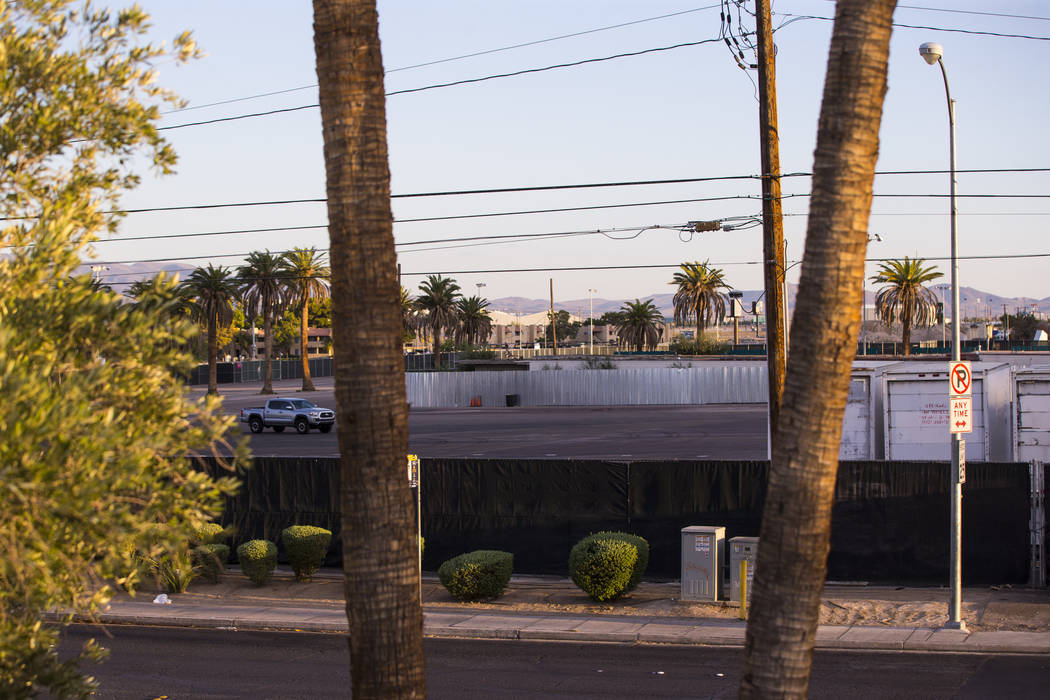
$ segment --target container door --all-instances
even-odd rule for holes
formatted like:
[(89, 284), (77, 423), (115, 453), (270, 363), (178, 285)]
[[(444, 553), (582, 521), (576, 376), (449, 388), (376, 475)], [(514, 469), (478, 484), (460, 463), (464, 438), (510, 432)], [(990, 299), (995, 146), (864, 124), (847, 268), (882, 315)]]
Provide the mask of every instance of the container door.
[(1031, 460), (1050, 461), (1050, 379), (1017, 382), (1017, 398), (1018, 404), (1017, 413), (1018, 429), (1017, 460), (1026, 462)]
[(871, 424), (870, 377), (860, 376), (851, 379), (844, 417), (840, 450), (840, 460), (868, 460), (874, 458), (871, 442)]
[[(926, 379), (892, 380), (887, 383), (887, 414), (888, 418), (887, 437), (888, 445), (887, 460), (929, 460), (948, 461), (950, 457), (950, 435), (948, 422), (948, 386), (946, 378)], [(981, 378), (975, 378), (972, 386), (973, 432), (962, 435), (966, 442), (966, 456), (968, 460), (986, 461), (985, 426)]]

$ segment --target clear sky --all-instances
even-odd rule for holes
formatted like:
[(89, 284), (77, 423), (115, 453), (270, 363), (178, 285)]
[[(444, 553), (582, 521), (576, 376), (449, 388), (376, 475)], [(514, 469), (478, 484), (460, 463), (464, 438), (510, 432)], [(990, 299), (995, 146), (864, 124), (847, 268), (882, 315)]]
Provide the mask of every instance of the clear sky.
[[(760, 172), (755, 72), (741, 70), (724, 44), (718, 41), (572, 67), (391, 96), (387, 107), (393, 193), (399, 194), (492, 188), (756, 175)], [(673, 229), (638, 230), (700, 220), (754, 217), (761, 212), (757, 179), (500, 194), (394, 199), (395, 233), (406, 286), (413, 290), (424, 272), (451, 273), (468, 293), (484, 282), (483, 296), (545, 298), (553, 276), (556, 299), (607, 298), (633, 298), (668, 292), (672, 268), (541, 272), (466, 272), (558, 267), (669, 265), (705, 258), (725, 269), (729, 283), (740, 289), (761, 289), (761, 227), (686, 236)], [(1050, 141), (1047, 137), (1050, 9), (1044, 1), (911, 0), (898, 7), (894, 22), (940, 29), (894, 29), (878, 170), (947, 170), (949, 121), (940, 71), (924, 63), (916, 49), (923, 41), (941, 42), (957, 112), (959, 169), (1050, 168)], [(440, 1), (379, 2), (380, 26), (388, 92), (719, 38), (718, 0), (628, 2), (624, 0)], [(165, 126), (317, 103), (311, 3), (305, 1), (145, 0), (159, 41), (190, 28), (207, 56), (187, 66), (159, 65), (159, 81), (187, 98), (192, 109), (164, 116)], [(181, 158), (177, 175), (145, 182), (123, 200), (128, 208), (323, 198), (324, 178), (319, 111), (310, 109), (166, 131)], [(323, 203), (131, 214), (115, 239), (96, 245), (100, 261), (182, 258), (173, 265), (239, 264), (240, 258), (215, 256), (327, 244)], [(777, 0), (773, 3), (782, 173), (810, 171), (832, 22), (799, 16), (833, 17), (834, 4), (826, 0)], [(960, 174), (960, 195), (1032, 195), (1029, 197), (960, 197), (959, 249), (962, 256), (1050, 254), (1045, 232), (1050, 210), (1050, 173)], [(948, 256), (948, 175), (884, 175), (874, 185), (876, 196), (870, 230), (883, 240), (869, 246), (869, 258)], [(1049, 258), (962, 261), (960, 283), (1007, 296), (1050, 297)], [(784, 180), (784, 204), (788, 260), (796, 261), (803, 251), (809, 179), (795, 176)], [(716, 198), (712, 201), (413, 222), (408, 219)], [(598, 230), (607, 234), (418, 245), (423, 240)], [(279, 227), (316, 229), (131, 241), (120, 238)], [(1033, 36), (1043, 40), (946, 31), (942, 29)], [(282, 94), (211, 105), (279, 90)], [(622, 23), (626, 26), (544, 41)]]

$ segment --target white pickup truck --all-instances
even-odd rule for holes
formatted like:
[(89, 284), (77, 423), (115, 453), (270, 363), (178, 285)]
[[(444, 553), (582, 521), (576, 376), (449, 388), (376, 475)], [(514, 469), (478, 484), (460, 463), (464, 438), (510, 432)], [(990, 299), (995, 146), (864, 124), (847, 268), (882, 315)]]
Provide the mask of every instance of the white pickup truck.
[(330, 432), (335, 422), (335, 414), (333, 410), (319, 407), (307, 400), (298, 398), (279, 398), (268, 399), (264, 407), (244, 408), (240, 410), (240, 422), (247, 422), (252, 433), (260, 433), (268, 426), (276, 432), (282, 432), (286, 427), (293, 426), (299, 434), (307, 434), (313, 427), (324, 433)]

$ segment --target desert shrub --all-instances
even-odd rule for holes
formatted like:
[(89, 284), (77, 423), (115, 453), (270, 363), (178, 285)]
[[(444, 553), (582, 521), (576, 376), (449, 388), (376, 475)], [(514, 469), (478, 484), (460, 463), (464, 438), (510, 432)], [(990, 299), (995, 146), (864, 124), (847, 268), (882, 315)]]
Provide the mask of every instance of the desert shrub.
[(574, 583), (594, 600), (601, 602), (614, 599), (633, 589), (639, 583), (648, 563), (649, 550), (648, 543), (642, 538), (627, 533), (611, 532), (599, 532), (584, 538), (572, 548), (569, 558), (569, 573)]
[(584, 362), (581, 369), (602, 370), (611, 370), (616, 369), (615, 365), (609, 358), (604, 358), (588, 357)]
[(158, 587), (169, 593), (184, 593), (192, 581), (197, 575), (192, 554), (187, 550), (183, 549), (175, 552), (166, 553), (155, 558), (145, 558), (146, 569), (153, 575)]
[(706, 336), (702, 337), (698, 342), (695, 338), (690, 338), (680, 335), (674, 338), (669, 345), (669, 350), (672, 354), (689, 355), (700, 355), (725, 354), (730, 349), (728, 344), (710, 339)]
[(191, 540), (191, 546), (196, 547), (203, 545), (216, 544), (221, 543), (225, 538), (225, 531), (223, 527), (217, 523), (210, 522), (202, 525), (196, 532), (194, 536)]
[(218, 583), (223, 572), (229, 555), (229, 546), (222, 544), (207, 544), (196, 547), (192, 552), (194, 565), (200, 578), (209, 583)]
[(513, 568), (513, 553), (493, 550), (477, 550), (448, 559), (438, 569), (439, 580), (454, 598), (465, 600), (500, 597), (509, 582)]
[(310, 579), (323, 562), (329, 546), (332, 534), (330, 531), (319, 527), (296, 525), (283, 530), (281, 536), (290, 564), (298, 581), (305, 581)]
[(272, 541), (256, 539), (243, 543), (237, 549), (237, 554), (243, 573), (256, 585), (265, 585), (271, 578), (277, 563), (277, 547)]

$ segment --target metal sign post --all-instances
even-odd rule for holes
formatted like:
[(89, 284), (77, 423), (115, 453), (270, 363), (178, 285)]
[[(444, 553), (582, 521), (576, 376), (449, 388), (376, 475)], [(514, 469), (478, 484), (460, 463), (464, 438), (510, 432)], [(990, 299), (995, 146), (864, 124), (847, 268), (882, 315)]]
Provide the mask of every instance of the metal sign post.
[[(951, 597), (949, 604), (949, 620), (945, 626), (966, 631), (966, 626), (961, 616), (961, 550), (962, 528), (961, 518), (962, 498), (962, 486), (965, 482), (965, 441), (961, 435), (972, 431), (972, 370), (969, 362), (959, 360), (957, 356), (949, 363), (949, 427), (951, 438), (951, 473), (949, 486), (951, 491), (950, 581)], [(954, 352), (958, 353), (957, 343)]]
[(422, 548), (421, 525), (421, 489), (420, 484), (421, 478), (420, 461), (418, 456), (410, 453), (407, 457), (408, 467), (407, 471), (410, 488), (415, 489), (416, 493), (417, 548), (417, 553), (418, 569), (420, 578), (419, 587), (419, 597), (421, 607), (422, 605)]

